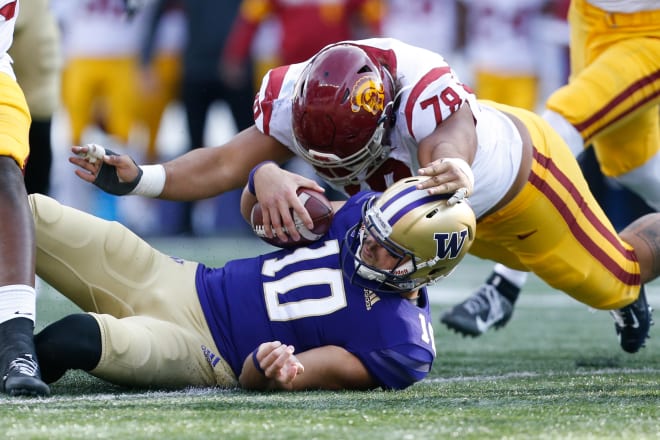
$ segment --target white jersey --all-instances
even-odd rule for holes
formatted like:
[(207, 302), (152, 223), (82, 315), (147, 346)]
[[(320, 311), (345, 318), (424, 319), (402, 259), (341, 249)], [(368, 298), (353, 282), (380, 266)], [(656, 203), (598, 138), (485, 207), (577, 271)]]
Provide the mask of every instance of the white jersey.
[(66, 59), (77, 58), (109, 58), (133, 56), (137, 54), (140, 48), (142, 35), (146, 24), (144, 11), (139, 11), (132, 18), (128, 18), (123, 0), (52, 0), (52, 7), (62, 30), (62, 45)]
[[(474, 194), (469, 198), (478, 218), (495, 205), (506, 193), (513, 183), (519, 169), (522, 155), (522, 141), (518, 132), (509, 118), (501, 112), (478, 101), (472, 92), (464, 86), (442, 56), (424, 49), (408, 45), (387, 37), (347, 42), (357, 45), (389, 66), (399, 87), (400, 99), (397, 107), (395, 124), (391, 137), (392, 150), (390, 154), (391, 164), (387, 162), (358, 188), (339, 188), (349, 194), (361, 188), (382, 191), (396, 180), (416, 173), (419, 167), (417, 153), (419, 141), (430, 135), (438, 124), (450, 116), (463, 105), (468, 104), (475, 118), (478, 140), (478, 146), (472, 167), (475, 178)], [(273, 69), (266, 74), (255, 102), (255, 122), (258, 129), (275, 138), (295, 153), (291, 121), (293, 93), (296, 81), (309, 61)]]
[[(177, 54), (182, 51), (186, 41), (187, 35), (187, 24), (184, 10), (180, 8), (171, 8), (164, 11), (163, 15), (159, 19), (159, 21), (154, 38), (154, 43), (155, 51), (159, 53), (164, 53)], [(144, 14), (148, 17), (155, 12), (146, 8), (154, 8), (158, 5), (155, 3), (149, 3), (144, 9)], [(147, 27), (145, 24), (142, 34), (146, 33)], [(145, 39), (144, 34), (141, 39)]]
[(382, 23), (383, 35), (400, 40), (406, 43), (428, 49), (446, 56), (454, 50), (456, 43), (458, 31), (456, 24), (457, 20), (456, 0), (388, 0), (387, 5), (387, 13)]
[(468, 58), (474, 68), (504, 75), (513, 74), (536, 75), (540, 60), (537, 45), (539, 40), (538, 31), (538, 21), (542, 14), (542, 9), (548, 0), (461, 0), (465, 5), (467, 9), (468, 24), (467, 45), (466, 49)]
[(19, 2), (16, 0), (0, 0), (0, 71), (10, 76), (15, 80), (15, 75), (12, 66), (12, 60), (8, 53), (8, 51), (13, 41), (13, 36), (16, 20), (19, 10)]
[(654, 10), (660, 10), (660, 2), (657, 0), (587, 0), (587, 2), (605, 11), (616, 13), (631, 13)]

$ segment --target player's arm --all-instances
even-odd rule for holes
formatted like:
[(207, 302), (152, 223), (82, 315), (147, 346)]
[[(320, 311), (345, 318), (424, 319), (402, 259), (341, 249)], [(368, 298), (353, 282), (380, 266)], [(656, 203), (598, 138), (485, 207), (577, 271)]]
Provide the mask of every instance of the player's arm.
[(474, 180), (470, 167), (476, 153), (477, 145), (477, 136), (475, 123), (473, 115), (467, 102), (448, 118), (440, 123), (431, 134), (421, 140), (419, 144), (418, 157), (421, 167), (417, 173), (431, 178), (419, 185), (419, 189), (427, 189), (433, 194), (454, 193), (462, 188), (466, 188), (465, 196), (469, 196), (473, 190)]
[(244, 219), (251, 225), (250, 217), (253, 205), (259, 200), (261, 206), (266, 235), (272, 238), (275, 232), (281, 240), (287, 241), (288, 237), (283, 231), (282, 225), (291, 233), (292, 240), (299, 240), (300, 236), (295, 225), (290, 209), (294, 210), (309, 230), (313, 228), (313, 221), (298, 197), (296, 192), (298, 188), (304, 187), (324, 192), (324, 190), (318, 183), (301, 175), (284, 170), (276, 163), (268, 161), (258, 163), (249, 173), (248, 182), (245, 186), (241, 198), (240, 209)]
[(271, 160), (281, 163), (292, 157), (293, 153), (274, 138), (259, 131), (254, 125), (239, 133), (221, 147), (197, 148), (161, 165), (148, 165), (139, 167), (129, 156), (112, 154), (102, 148), (94, 152), (94, 146), (74, 146), (71, 151), (76, 155), (69, 158), (69, 162), (80, 167), (74, 171), (81, 179), (99, 186), (105, 191), (116, 195), (137, 194), (170, 200), (191, 201), (215, 196), (230, 190), (239, 188), (246, 183), (250, 170), (261, 161)]
[(240, 385), (244, 388), (258, 390), (296, 390), (319, 389), (335, 390), (344, 389), (363, 390), (375, 388), (378, 384), (358, 358), (343, 348), (336, 346), (325, 346), (316, 348), (293, 355), (294, 347), (282, 344), (278, 340), (260, 345), (256, 352), (246, 357), (239, 380)]
[(265, 20), (272, 14), (273, 2), (269, 0), (263, 1), (242, 1), (240, 7), (239, 12), (233, 22), (221, 54), (219, 66), (220, 68), (220, 74), (225, 83), (233, 87), (238, 87), (245, 81), (248, 76), (246, 73), (246, 61), (249, 57), (251, 48), (261, 24)]

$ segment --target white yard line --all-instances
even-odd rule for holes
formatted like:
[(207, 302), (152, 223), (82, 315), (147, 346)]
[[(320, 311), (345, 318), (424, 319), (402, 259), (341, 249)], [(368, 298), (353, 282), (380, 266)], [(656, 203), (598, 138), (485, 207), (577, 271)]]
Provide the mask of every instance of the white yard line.
[(603, 369), (585, 369), (582, 371), (548, 371), (542, 372), (526, 371), (506, 373), (501, 375), (487, 375), (465, 376), (443, 377), (436, 377), (424, 380), (419, 383), (446, 383), (469, 382), (490, 382), (500, 380), (543, 377), (578, 376), (604, 375), (613, 374), (619, 375), (622, 374), (655, 374), (660, 373), (660, 369), (646, 368), (607, 368)]

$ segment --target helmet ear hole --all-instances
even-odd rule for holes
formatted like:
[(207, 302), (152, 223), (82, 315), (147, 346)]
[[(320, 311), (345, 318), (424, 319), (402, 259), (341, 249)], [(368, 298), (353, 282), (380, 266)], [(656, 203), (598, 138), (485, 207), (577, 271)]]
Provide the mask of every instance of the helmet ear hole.
[(364, 65), (363, 67), (359, 69), (357, 73), (360, 74), (374, 71), (368, 65)]
[(345, 89), (344, 94), (341, 99), (341, 104), (343, 104), (347, 102), (349, 100), (350, 96), (350, 91), (347, 87), (347, 89)]
[(436, 268), (431, 270), (429, 273), (429, 277), (434, 278), (441, 276), (445, 274), (447, 270), (447, 267), (443, 266), (443, 267)]

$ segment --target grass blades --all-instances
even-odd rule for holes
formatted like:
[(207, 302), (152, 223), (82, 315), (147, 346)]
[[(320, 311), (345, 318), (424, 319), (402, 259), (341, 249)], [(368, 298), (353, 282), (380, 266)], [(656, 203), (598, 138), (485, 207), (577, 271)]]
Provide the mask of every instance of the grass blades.
[[(272, 393), (257, 393), (238, 390), (192, 389), (174, 391), (121, 389), (80, 372), (70, 372), (52, 387), (53, 397), (38, 399), (0, 397), (0, 437), (10, 439), (92, 439), (96, 438), (165, 439), (444, 439), (598, 439), (605, 438), (654, 439), (660, 438), (660, 337), (656, 326), (646, 347), (633, 356), (619, 349), (612, 320), (606, 312), (595, 312), (536, 280), (529, 281), (508, 326), (478, 338), (462, 338), (434, 321), (438, 358), (428, 379), (404, 391)], [(469, 294), (486, 275), (491, 265), (469, 258), (459, 271), (433, 292), (435, 314)], [(42, 285), (39, 298), (39, 322), (46, 323), (75, 310), (71, 304)], [(660, 309), (660, 283), (654, 282), (647, 290), (651, 304)]]

